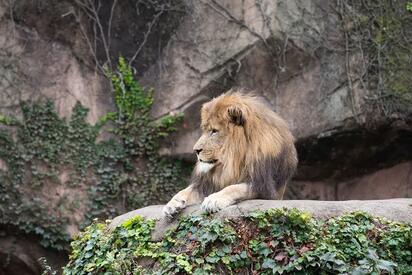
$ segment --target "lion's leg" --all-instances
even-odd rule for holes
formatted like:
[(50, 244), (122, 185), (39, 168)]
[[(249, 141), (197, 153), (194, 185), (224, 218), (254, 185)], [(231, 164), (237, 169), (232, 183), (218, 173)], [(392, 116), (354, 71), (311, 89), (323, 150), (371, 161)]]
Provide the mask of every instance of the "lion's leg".
[(163, 210), (163, 214), (167, 217), (172, 217), (182, 209), (190, 205), (197, 204), (195, 203), (200, 203), (203, 198), (193, 187), (194, 186), (190, 185), (188, 187), (184, 189), (179, 192), (164, 206)]
[(253, 199), (257, 197), (256, 193), (251, 190), (250, 185), (243, 183), (232, 185), (225, 188), (218, 192), (212, 194), (205, 198), (201, 206), (204, 211), (211, 212), (215, 212), (220, 210), (239, 201), (250, 199)]

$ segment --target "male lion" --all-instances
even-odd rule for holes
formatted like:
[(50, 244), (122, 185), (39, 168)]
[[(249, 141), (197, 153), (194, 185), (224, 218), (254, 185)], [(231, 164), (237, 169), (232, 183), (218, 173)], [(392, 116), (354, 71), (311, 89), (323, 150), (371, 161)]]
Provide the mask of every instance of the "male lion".
[(201, 126), (203, 133), (194, 146), (194, 150), (198, 160), (192, 175), (191, 184), (185, 189), (176, 194), (163, 209), (164, 216), (171, 217), (186, 206), (202, 202), (201, 208), (208, 212), (215, 212), (235, 203), (244, 200), (257, 198), (268, 199), (275, 199), (277, 187), (282, 186), (290, 179), (295, 172), (298, 160), (293, 137), (284, 120), (264, 104), (256, 97), (231, 91), (218, 97), (203, 105), (201, 111)]

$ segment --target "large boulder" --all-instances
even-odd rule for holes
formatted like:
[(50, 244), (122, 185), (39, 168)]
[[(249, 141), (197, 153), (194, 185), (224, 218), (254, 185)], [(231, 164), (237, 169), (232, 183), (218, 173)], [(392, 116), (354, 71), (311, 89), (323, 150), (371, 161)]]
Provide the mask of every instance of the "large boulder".
[[(412, 255), (411, 199), (382, 201), (352, 201), (335, 203), (318, 201), (246, 201), (223, 210), (214, 215), (199, 215), (198, 207), (187, 209), (182, 217), (173, 228), (163, 235), (165, 229), (172, 224), (148, 219), (159, 217), (161, 205), (139, 210), (127, 217), (115, 219), (111, 225), (99, 223), (95, 223), (85, 229), (72, 244), (73, 250), (70, 261), (64, 270), (65, 274), (98, 274), (107, 272), (123, 274), (127, 273), (192, 274), (226, 274), (230, 273), (247, 274), (293, 274), (300, 273), (315, 274), (326, 272), (331, 274), (354, 273), (368, 274), (375, 273), (411, 274)], [(393, 218), (388, 220), (378, 216)], [(135, 216), (137, 213), (146, 217)]]
[[(332, 217), (339, 216), (345, 213), (360, 211), (366, 212), (372, 215), (389, 219), (390, 220), (409, 223), (412, 222), (412, 199), (400, 198), (399, 199), (377, 200), (324, 201), (304, 200), (247, 200), (226, 208), (216, 213), (213, 217), (220, 219), (232, 218), (246, 215), (257, 210), (264, 210), (278, 208), (285, 208), (290, 209), (295, 208), (310, 213), (316, 218), (326, 219)], [(163, 205), (153, 205), (126, 213), (113, 219), (110, 224), (110, 228), (114, 229), (124, 222), (140, 215), (146, 219), (153, 219), (157, 220), (155, 228), (151, 237), (155, 240), (161, 239), (165, 231), (176, 226), (178, 219), (170, 220), (163, 217), (162, 211)], [(202, 211), (199, 205), (194, 205), (184, 209), (180, 216), (201, 215)]]

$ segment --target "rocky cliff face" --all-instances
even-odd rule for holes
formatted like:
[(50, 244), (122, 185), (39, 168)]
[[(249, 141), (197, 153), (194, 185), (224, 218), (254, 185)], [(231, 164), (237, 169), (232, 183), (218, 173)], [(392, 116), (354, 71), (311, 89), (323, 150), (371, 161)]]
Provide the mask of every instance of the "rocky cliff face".
[(69, 116), (74, 105), (79, 101), (90, 108), (89, 118), (90, 122), (96, 122), (97, 118), (111, 109), (113, 104), (111, 98), (107, 96), (108, 87), (103, 77), (87, 67), (77, 55), (76, 51), (86, 50), (79, 47), (74, 49), (76, 43), (81, 44), (81, 35), (70, 20), (63, 17), (69, 6), (63, 3), (53, 3), (49, 6), (42, 2), (20, 1), (15, 3), (11, 1), (12, 6), (1, 4), (0, 45), (1, 52), (0, 83), (0, 113), (5, 114), (11, 114), (16, 115), (21, 101), (35, 101), (47, 98), (53, 100), (60, 115), (65, 117)]
[[(184, 123), (174, 137), (166, 141), (160, 153), (193, 162), (192, 147), (199, 135), (199, 109), (203, 103), (231, 88), (250, 90), (264, 98), (289, 124), (296, 138), (300, 161), (299, 172), (287, 189), (286, 198), (335, 200), (358, 199), (375, 199), (412, 196), (412, 153), (411, 107), (412, 63), (410, 59), (412, 19), (405, 7), (407, 1), (381, 1), (377, 7), (375, 1), (343, 1), (307, 0), (280, 1), (264, 0), (140, 1), (53, 1), (38, 0), (34, 1), (0, 1), (0, 114), (21, 116), (19, 105), (21, 101), (34, 101), (52, 99), (60, 116), (69, 118), (77, 100), (90, 109), (87, 120), (93, 124), (104, 114), (115, 109), (109, 84), (102, 73), (104, 65), (111, 67), (121, 54), (136, 68), (136, 76), (143, 85), (154, 89), (155, 100), (152, 115), (156, 118), (171, 112), (184, 112)], [(0, 160), (0, 169), (7, 169), (4, 160)], [(74, 223), (67, 231), (77, 232)], [(62, 171), (60, 178), (64, 179), (69, 171)], [(59, 193), (64, 194), (72, 192), (68, 189)]]
[[(358, 27), (356, 19), (351, 21), (354, 12), (363, 17), (362, 8), (351, 2), (335, 3), (320, 0), (301, 1), (203, 1), (190, 5), (190, 12), (183, 20), (156, 63), (141, 77), (141, 82), (155, 89), (156, 99), (153, 113), (154, 117), (173, 111), (185, 112), (185, 126), (163, 153), (192, 158), (192, 147), (199, 135), (199, 109), (202, 104), (222, 92), (234, 87), (252, 91), (261, 96), (283, 117), (287, 120), (297, 140), (301, 165), (295, 182), (291, 184), (287, 194), (289, 198), (346, 199), (351, 198), (382, 198), (411, 196), (411, 141), (410, 123), (396, 119), (401, 116), (396, 112), (381, 113), (385, 104), (372, 99), (379, 96), (374, 77), (365, 78), (365, 74), (373, 74), (371, 58), (377, 58), (368, 52), (367, 41), (360, 40), (360, 27), (369, 28), (367, 24)], [(379, 187), (376, 192), (370, 192), (367, 182), (379, 175), (390, 174), (395, 171), (393, 176), (375, 182)], [(393, 13), (387, 10), (385, 16), (390, 17)], [(381, 172), (374, 172), (383, 168), (387, 169)], [(385, 88), (390, 92), (388, 84)]]
[[(352, 35), (358, 35), (356, 26), (346, 26), (348, 18), (359, 7), (349, 1), (342, 6), (322, 0), (302, 1), (211, 1), (179, 3), (166, 8), (179, 10), (171, 14), (165, 7), (133, 6), (132, 2), (101, 4), (99, 16), (106, 28), (110, 19), (112, 36), (105, 38), (112, 43), (109, 54), (113, 60), (106, 59), (103, 45), (97, 45), (95, 52), (90, 52), (83, 31), (89, 31), (87, 17), (79, 17), (75, 4), (67, 1), (46, 4), (42, 1), (21, 1), (1, 4), (1, 40), (2, 55), (0, 109), (3, 114), (17, 114), (20, 101), (34, 101), (44, 98), (53, 98), (60, 116), (68, 117), (77, 100), (90, 109), (88, 120), (95, 123), (97, 118), (114, 108), (108, 84), (103, 76), (91, 64), (96, 61), (91, 53), (96, 55), (98, 63), (112, 62), (120, 53), (131, 59), (135, 56), (135, 47), (143, 38), (132, 32), (145, 34), (147, 22), (160, 10), (159, 15), (145, 41), (144, 50), (134, 62), (140, 83), (155, 90), (155, 103), (152, 115), (156, 117), (179, 110), (185, 114), (185, 123), (172, 142), (165, 145), (162, 153), (193, 160), (192, 147), (199, 135), (199, 109), (202, 103), (233, 87), (255, 92), (264, 98), (289, 124), (296, 138), (300, 153), (301, 169), (297, 179), (302, 180), (339, 182), (401, 163), (403, 173), (409, 174), (410, 125), (396, 113), (384, 116), (371, 98), (377, 97), (372, 83), (368, 83), (362, 78), (369, 68), (368, 53), (359, 47), (354, 47)], [(394, 181), (406, 188), (407, 181), (394, 177)], [(329, 194), (318, 198), (340, 199), (337, 194)], [(144, 18), (133, 18), (137, 12), (145, 14)], [(411, 196), (406, 191), (397, 196)]]

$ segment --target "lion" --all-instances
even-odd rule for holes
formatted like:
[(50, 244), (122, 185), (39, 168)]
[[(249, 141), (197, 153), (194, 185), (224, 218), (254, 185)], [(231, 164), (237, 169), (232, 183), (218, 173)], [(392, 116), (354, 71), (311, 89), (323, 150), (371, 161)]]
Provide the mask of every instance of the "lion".
[(189, 186), (175, 195), (163, 208), (163, 214), (167, 217), (171, 218), (181, 210), (190, 205), (201, 203), (202, 210), (213, 213), (238, 202), (250, 199), (276, 199), (278, 187), (285, 186), (295, 173), (298, 161), (296, 149), (294, 145), (294, 138), (285, 121), (261, 101), (258, 97), (237, 91), (230, 91), (204, 104), (201, 109), (201, 124), (202, 134), (193, 149), (197, 157), (197, 162), (194, 168)]

